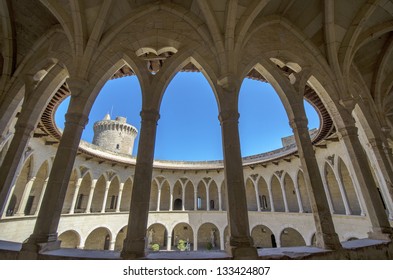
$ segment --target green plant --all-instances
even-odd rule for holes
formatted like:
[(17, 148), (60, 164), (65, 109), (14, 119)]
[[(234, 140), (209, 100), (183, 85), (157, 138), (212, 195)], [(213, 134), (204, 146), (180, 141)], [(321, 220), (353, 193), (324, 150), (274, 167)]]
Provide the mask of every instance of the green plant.
[(208, 242), (206, 246), (207, 251), (208, 250), (211, 250), (213, 247), (211, 242)]
[(178, 242), (177, 248), (181, 251), (185, 251), (187, 247), (186, 242), (185, 240), (180, 239)]
[(159, 244), (156, 243), (151, 245), (151, 249), (154, 251), (159, 251), (160, 247)]

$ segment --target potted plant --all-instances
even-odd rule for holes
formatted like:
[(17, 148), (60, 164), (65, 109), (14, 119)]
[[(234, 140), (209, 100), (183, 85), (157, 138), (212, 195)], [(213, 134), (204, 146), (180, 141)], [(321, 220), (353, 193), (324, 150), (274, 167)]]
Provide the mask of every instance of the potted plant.
[(159, 251), (160, 247), (159, 244), (156, 243), (151, 245), (151, 249), (154, 251)]
[(178, 242), (177, 248), (181, 251), (185, 251), (187, 247), (186, 242), (185, 240), (180, 239)]

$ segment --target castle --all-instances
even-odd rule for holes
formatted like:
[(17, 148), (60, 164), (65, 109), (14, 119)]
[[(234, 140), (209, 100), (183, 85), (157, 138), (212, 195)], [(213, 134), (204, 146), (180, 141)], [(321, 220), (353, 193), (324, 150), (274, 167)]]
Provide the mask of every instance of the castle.
[[(149, 258), (157, 249), (156, 258), (172, 258), (165, 252), (174, 251), (184, 258), (194, 258), (179, 251), (179, 240), (185, 240), (191, 252), (210, 252), (206, 258), (243, 259), (260, 259), (277, 257), (300, 259), (392, 259), (393, 190), (392, 123), (392, 35), (393, 5), (391, 1), (312, 1), (308, 6), (302, 1), (78, 1), (61, 5), (39, 0), (33, 1), (4, 1), (2, 5), (0, 103), (0, 259), (132, 259)], [(154, 147), (162, 97), (173, 76), (179, 71), (202, 72), (213, 89), (219, 110), (224, 159), (220, 161), (186, 162), (154, 160)], [(270, 83), (278, 94), (287, 113), (294, 137), (281, 149), (244, 158), (240, 155), (238, 99), (241, 82), (247, 78)], [(120, 117), (112, 121), (108, 115), (95, 126), (95, 145), (80, 140), (96, 97), (107, 80), (131, 75), (137, 76), (142, 92), (141, 128), (139, 132)], [(310, 139), (303, 103), (304, 98), (316, 109), (322, 122), (318, 130)], [(56, 127), (54, 117), (57, 107), (69, 95), (70, 99), (63, 132)], [(130, 155), (137, 132), (140, 138), (136, 158)]]

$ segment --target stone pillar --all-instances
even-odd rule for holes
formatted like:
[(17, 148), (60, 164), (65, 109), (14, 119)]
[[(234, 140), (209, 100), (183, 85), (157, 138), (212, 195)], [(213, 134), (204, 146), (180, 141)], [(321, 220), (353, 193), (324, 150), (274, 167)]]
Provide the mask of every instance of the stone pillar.
[(391, 150), (387, 146), (382, 144), (384, 143), (379, 139), (375, 138), (373, 139), (369, 139), (369, 144), (372, 156), (373, 156), (375, 164), (379, 167), (375, 168), (377, 176), (381, 191), (384, 196), (386, 202), (386, 206), (389, 212), (389, 219), (393, 221), (393, 172), (390, 163), (389, 158)]
[(84, 178), (78, 178), (75, 184), (75, 191), (73, 196), (71, 205), (70, 209), (69, 214), (74, 214), (75, 207), (76, 201), (78, 196), (81, 183), (83, 179)]
[[(172, 245), (171, 242), (172, 236), (168, 234), (167, 237), (167, 251), (171, 251), (172, 247), (170, 246)], [(173, 245), (176, 246), (176, 244)]]
[(321, 173), (321, 178), (323, 183), (324, 189), (326, 196), (329, 208), (331, 214), (334, 214), (335, 212), (333, 205), (331, 195), (328, 186), (326, 178), (326, 173), (322, 174)]
[(230, 236), (230, 241), (229, 248), (234, 259), (257, 259), (257, 250), (253, 247), (253, 243), (250, 232), (245, 188), (239, 136), (238, 125), (239, 113), (235, 109), (220, 112), (219, 118), (221, 126), (223, 146), (224, 164), (225, 178), (227, 189), (227, 193), (228, 207), (227, 211)]
[(288, 214), (289, 210), (287, 200), (285, 189), (285, 183), (284, 178), (281, 178), (280, 181), (280, 185), (282, 193), (282, 195), (284, 203), (285, 212), (287, 212)]
[(182, 211), (185, 211), (185, 194), (186, 186), (182, 184)]
[(303, 203), (302, 202), (300, 192), (298, 185), (298, 183), (297, 179), (295, 180), (294, 181), (294, 186), (297, 199), (299, 208), (299, 213), (304, 213)]
[(221, 188), (222, 187), (218, 188), (218, 192), (219, 206), (219, 211), (222, 211), (222, 193)]
[(341, 175), (340, 175), (338, 170), (336, 170), (335, 175), (337, 179), (338, 184), (340, 192), (344, 205), (346, 215), (351, 215), (351, 210), (349, 205), (348, 198), (345, 188), (343, 184)]
[(60, 242), (57, 238), (57, 231), (62, 209), (73, 167), (79, 144), (82, 132), (88, 119), (87, 115), (82, 114), (75, 112), (69, 113), (77, 101), (72, 96), (68, 112), (65, 117), (66, 121), (63, 133), (53, 164), (50, 174), (48, 184), (36, 222), (33, 233), (22, 246), (21, 258), (29, 256), (36, 259), (36, 254), (42, 251), (49, 250), (60, 247)]
[(24, 211), (26, 207), (27, 202), (36, 177), (31, 177), (28, 181), (23, 192), (23, 194), (17, 211), (15, 215), (16, 216), (23, 216), (25, 215)]
[(47, 186), (48, 182), (48, 179), (50, 178), (46, 178), (44, 182), (38, 203), (37, 209), (36, 210), (34, 214), (36, 216), (37, 216), (39, 212), (42, 205), (43, 198), (46, 191)]
[(162, 186), (159, 186), (158, 189), (157, 202), (157, 206), (156, 211), (160, 211), (161, 194), (161, 190)]
[(15, 189), (15, 184), (11, 187), (10, 193), (7, 199), (4, 210), (1, 216), (1, 219), (3, 219), (7, 216), (7, 212), (9, 205), (11, 201), (12, 195)]
[(23, 158), (23, 154), (27, 145), (28, 141), (31, 137), (35, 127), (33, 125), (22, 123), (19, 120), (15, 126), (15, 132), (12, 140), (5, 157), (2, 163), (0, 170), (0, 217), (4, 210), (6, 212), (5, 206), (8, 197), (10, 193), (11, 188), (14, 184), (15, 178)]
[(271, 212), (275, 212), (274, 202), (273, 197), (271, 184), (271, 180), (268, 185), (269, 200), (271, 205)]
[(95, 188), (96, 187), (97, 179), (92, 179), (91, 186), (88, 198), (87, 207), (86, 205), (85, 213), (91, 213), (91, 207), (94, 194)]
[(109, 246), (109, 250), (114, 251), (115, 247), (116, 240), (115, 242), (115, 240), (111, 240)]
[(194, 211), (197, 211), (198, 209), (197, 204), (198, 196), (197, 189), (198, 188), (194, 189)]
[(257, 211), (260, 212), (261, 212), (261, 206), (259, 196), (258, 185), (256, 181), (255, 183), (253, 179), (252, 182), (254, 186), (254, 189), (256, 198), (257, 206)]
[(104, 196), (103, 202), (101, 210), (101, 213), (105, 213), (105, 211), (107, 199), (108, 194), (111, 182), (110, 181), (106, 181), (105, 191)]
[(120, 212), (120, 208), (121, 204), (122, 196), (124, 185), (124, 183), (120, 183), (118, 198), (116, 208), (116, 212)]
[(304, 110), (303, 99), (301, 103), (292, 105), (294, 110), (297, 114), (297, 118), (290, 120), (290, 124), (293, 130), (297, 146), (301, 164), (304, 174), (304, 181), (308, 191), (316, 229), (316, 243), (318, 247), (334, 250), (341, 248), (341, 244), (335, 230), (334, 224), (329, 209), (319, 168), (315, 156), (307, 125), (308, 121)]
[(196, 231), (194, 231), (193, 236), (193, 251), (197, 251), (198, 249), (198, 236)]
[(346, 147), (346, 152), (348, 153), (348, 157), (352, 159), (351, 161), (353, 170), (354, 178), (357, 182), (364, 200), (367, 213), (372, 227), (372, 231), (368, 233), (370, 239), (374, 239), (391, 240), (392, 236), (392, 230), (379, 195), (378, 190), (367, 162), (367, 159), (359, 140), (356, 126), (354, 124), (350, 124), (345, 127), (338, 129), (340, 139)]
[(170, 200), (169, 211), (173, 211), (173, 188), (171, 189), (170, 187)]
[(209, 192), (210, 184), (206, 185), (206, 210), (209, 211), (210, 209), (210, 197)]
[(145, 250), (145, 241), (148, 218), (151, 187), (153, 167), (154, 151), (156, 135), (156, 128), (159, 117), (158, 111), (154, 110), (143, 110), (141, 113), (142, 124), (141, 122), (140, 136), (134, 180), (128, 224), (127, 236), (126, 237), (121, 255), (122, 259), (133, 259), (143, 257), (146, 255)]

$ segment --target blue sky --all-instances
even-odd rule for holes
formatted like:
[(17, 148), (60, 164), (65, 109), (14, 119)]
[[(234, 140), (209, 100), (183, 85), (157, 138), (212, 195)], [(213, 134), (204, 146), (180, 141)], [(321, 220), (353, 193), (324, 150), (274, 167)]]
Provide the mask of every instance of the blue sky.
[[(201, 73), (179, 72), (172, 80), (165, 92), (160, 109), (160, 118), (158, 122), (155, 155), (155, 159), (172, 160), (189, 160), (194, 161), (223, 159), (222, 150), (221, 130), (218, 118), (218, 109), (215, 97), (207, 81)], [(284, 108), (278, 96), (269, 84), (245, 78), (241, 88), (239, 100), (239, 129), (242, 153), (243, 157), (276, 149), (282, 147), (281, 138), (292, 134)], [(106, 113), (110, 113), (113, 120), (117, 116), (127, 116), (127, 122), (140, 130), (141, 91), (137, 78), (133, 76), (108, 81), (102, 89), (95, 102), (89, 116), (89, 121), (82, 135), (83, 140), (91, 142), (93, 137), (93, 122), (103, 119)], [(305, 107), (310, 129), (319, 126), (319, 118), (312, 106), (305, 102)], [(63, 129), (64, 123), (64, 115), (67, 109), (69, 101), (68, 99), (59, 106), (55, 116), (56, 122), (59, 128)], [(137, 138), (134, 146), (133, 157), (137, 152), (139, 137)]]

